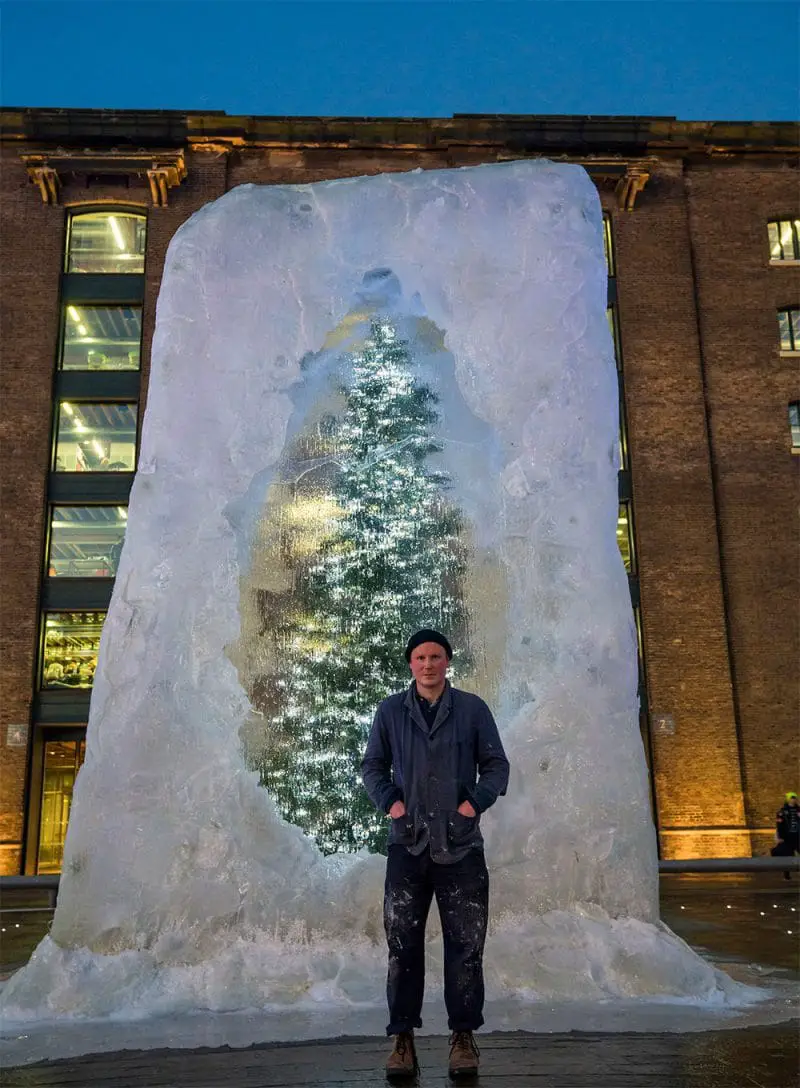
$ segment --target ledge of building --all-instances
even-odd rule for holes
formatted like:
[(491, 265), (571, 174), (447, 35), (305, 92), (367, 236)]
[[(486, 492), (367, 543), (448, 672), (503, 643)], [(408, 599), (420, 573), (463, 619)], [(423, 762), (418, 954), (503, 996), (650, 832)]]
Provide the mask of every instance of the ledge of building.
[(119, 177), (147, 180), (153, 205), (159, 207), (167, 206), (169, 189), (179, 186), (187, 175), (183, 148), (126, 150), (67, 149), (59, 148), (22, 152), (20, 156), (25, 165), (32, 182), (38, 186), (43, 202), (47, 204), (59, 204), (61, 189), (66, 180), (77, 177), (85, 179)]
[(227, 146), (287, 146), (439, 148), (462, 144), (497, 146), (515, 152), (578, 154), (597, 152), (639, 155), (652, 153), (680, 155), (699, 152), (707, 154), (782, 154), (800, 152), (800, 125), (790, 121), (682, 121), (672, 117), (633, 116), (498, 114), (455, 114), (449, 118), (229, 116), (222, 111), (100, 110), (10, 107), (0, 110), (0, 139), (50, 142), (118, 148), (124, 145), (163, 147), (212, 141)]

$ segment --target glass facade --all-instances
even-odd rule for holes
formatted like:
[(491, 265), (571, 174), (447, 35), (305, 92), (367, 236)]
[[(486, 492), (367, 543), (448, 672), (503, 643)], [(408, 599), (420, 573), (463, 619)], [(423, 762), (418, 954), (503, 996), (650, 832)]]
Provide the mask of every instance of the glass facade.
[(42, 689), (88, 689), (92, 687), (102, 629), (106, 613), (94, 611), (45, 612), (43, 619), (42, 654), (40, 681)]
[(76, 776), (85, 756), (85, 744), (84, 740), (66, 741), (45, 740), (39, 839), (36, 871), (40, 874), (61, 872), (64, 846)]
[(137, 404), (111, 402), (101, 403), (71, 402), (64, 400), (59, 403), (54, 468), (56, 472), (131, 472), (135, 469), (137, 413)]
[(793, 261), (800, 260), (800, 220), (796, 219), (774, 220), (768, 224), (768, 236), (771, 262)]
[(788, 308), (778, 311), (778, 316), (780, 339), (780, 349), (784, 352), (800, 352), (800, 308)]
[(608, 275), (614, 277), (615, 273), (614, 258), (611, 233), (611, 223), (609, 215), (605, 215), (603, 220), (604, 234), (604, 249)]
[(793, 452), (800, 452), (800, 402), (791, 402), (788, 407), (789, 420), (791, 437), (791, 444)]
[(141, 214), (115, 210), (75, 214), (70, 219), (65, 271), (69, 273), (144, 273), (146, 233), (146, 218)]
[(102, 306), (78, 304), (65, 305), (63, 312), (60, 365), (63, 370), (138, 370), (140, 366), (141, 324), (141, 306)]
[(115, 576), (123, 544), (127, 519), (127, 507), (118, 505), (64, 506), (51, 507), (50, 520), (49, 549), (47, 572), (50, 577), (110, 578)]
[(617, 364), (617, 368), (621, 369), (621, 354), (619, 348), (619, 343), (618, 322), (615, 306), (608, 306), (606, 310), (606, 314), (614, 345), (615, 360)]
[(617, 542), (626, 570), (630, 575), (635, 569), (632, 528), (632, 522), (629, 503), (619, 503), (617, 527)]

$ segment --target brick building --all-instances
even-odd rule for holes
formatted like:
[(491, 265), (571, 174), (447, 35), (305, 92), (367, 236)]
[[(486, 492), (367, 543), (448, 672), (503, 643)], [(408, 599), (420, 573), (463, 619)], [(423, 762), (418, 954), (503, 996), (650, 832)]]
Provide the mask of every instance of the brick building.
[(583, 164), (596, 182), (606, 214), (610, 317), (617, 339), (623, 418), (618, 537), (628, 567), (642, 650), (642, 723), (662, 855), (669, 857), (749, 855), (766, 851), (782, 792), (798, 786), (797, 742), (800, 644), (797, 490), (800, 444), (800, 219), (797, 126), (790, 123), (679, 122), (669, 118), (611, 117), (459, 116), (448, 119), (332, 119), (235, 117), (211, 113), (7, 109), (0, 114), (2, 166), (2, 684), (0, 815), (0, 873), (58, 871), (74, 778), (80, 763), (99, 633), (111, 595), (145, 403), (155, 307), (167, 245), (179, 225), (204, 204), (240, 183), (296, 183), (417, 168), (443, 168), (539, 156)]

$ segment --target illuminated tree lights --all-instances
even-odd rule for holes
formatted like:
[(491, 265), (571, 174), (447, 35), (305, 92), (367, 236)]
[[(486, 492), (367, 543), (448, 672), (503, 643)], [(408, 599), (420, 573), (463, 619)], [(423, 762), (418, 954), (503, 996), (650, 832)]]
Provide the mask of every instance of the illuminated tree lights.
[(459, 538), (461, 514), (443, 498), (450, 485), (449, 475), (426, 464), (441, 448), (431, 434), (438, 419), (436, 394), (415, 380), (409, 346), (387, 320), (374, 320), (362, 351), (352, 356), (352, 383), (342, 390), (344, 409), (332, 435), (339, 467), (325, 500), (337, 511), (315, 557), (296, 573), (294, 608), (283, 634), (285, 666), (277, 680), (279, 707), (270, 720), (270, 746), (261, 775), (284, 816), (304, 829), (326, 853), (342, 850), (385, 850), (387, 821), (373, 809), (360, 782), (359, 765), (374, 710), (380, 699), (403, 688), (410, 680), (402, 651), (411, 631), (431, 625), (463, 639), (467, 628), (461, 586), (465, 566)]

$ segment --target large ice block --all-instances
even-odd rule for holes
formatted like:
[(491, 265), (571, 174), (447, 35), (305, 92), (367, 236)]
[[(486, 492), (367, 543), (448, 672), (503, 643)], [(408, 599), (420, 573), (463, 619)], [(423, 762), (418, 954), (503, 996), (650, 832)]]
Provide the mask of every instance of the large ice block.
[(270, 733), (255, 695), (289, 667), (255, 612), (292, 588), (268, 543), (297, 478), (298, 443), (331, 414), (343, 427), (355, 358), (376, 328), (409, 344), (408, 374), (434, 394), (433, 455), (457, 512), (466, 654), (460, 676), (493, 704), (513, 768), (510, 788), (484, 820), (493, 889), (486, 976), (492, 999), (642, 996), (724, 1000), (729, 984), (658, 922), (656, 850), (638, 716), (636, 639), (625, 570), (617, 548), (618, 388), (606, 304), (601, 208), (594, 185), (579, 166), (526, 161), (464, 169), (396, 174), (293, 186), (241, 186), (200, 210), (177, 232), (169, 248), (159, 300), (140, 460), (130, 502), (128, 529), (95, 677), (84, 767), (77, 780), (59, 900), (51, 935), (6, 989), (8, 1016), (96, 1015), (313, 1003), (381, 1005), (385, 959), (381, 923), (382, 858), (366, 852), (323, 855), (308, 835), (282, 819), (253, 766), (253, 752)]

